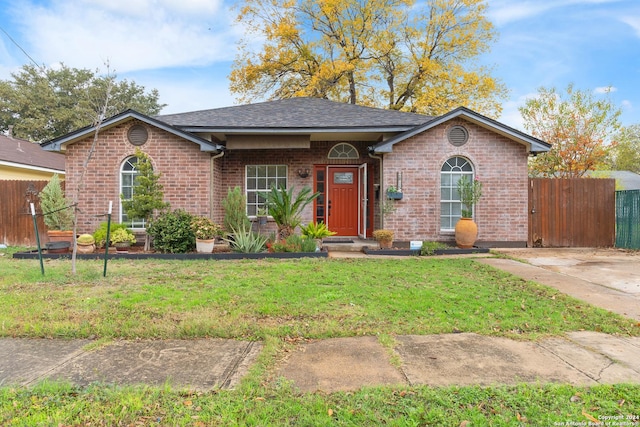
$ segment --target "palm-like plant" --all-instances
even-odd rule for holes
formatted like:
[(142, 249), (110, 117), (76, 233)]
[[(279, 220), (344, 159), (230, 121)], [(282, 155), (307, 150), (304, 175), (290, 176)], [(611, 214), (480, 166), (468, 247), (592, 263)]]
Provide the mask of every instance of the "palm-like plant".
[(301, 214), (305, 207), (321, 194), (312, 192), (311, 188), (305, 186), (294, 198), (294, 187), (287, 189), (282, 186), (272, 186), (270, 192), (263, 196), (268, 204), (269, 208), (269, 213), (276, 223), (278, 230), (278, 235), (279, 239), (284, 239), (293, 234), (295, 230), (301, 223)]

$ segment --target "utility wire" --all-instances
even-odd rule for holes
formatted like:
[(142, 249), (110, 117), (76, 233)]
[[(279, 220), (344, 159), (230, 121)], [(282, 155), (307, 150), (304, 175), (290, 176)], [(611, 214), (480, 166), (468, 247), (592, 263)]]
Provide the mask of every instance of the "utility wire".
[(25, 49), (23, 49), (21, 45), (15, 40), (12, 37), (4, 28), (0, 26), (0, 31), (1, 31), (8, 37), (10, 41), (22, 51), (32, 63), (42, 71), (44, 71), (44, 67), (39, 64), (27, 53)]

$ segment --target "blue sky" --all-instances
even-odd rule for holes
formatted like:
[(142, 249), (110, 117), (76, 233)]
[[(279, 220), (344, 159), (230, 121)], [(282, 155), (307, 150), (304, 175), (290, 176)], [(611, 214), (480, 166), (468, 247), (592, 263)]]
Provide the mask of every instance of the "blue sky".
[[(234, 24), (235, 12), (229, 9), (234, 3), (227, 0), (0, 0), (0, 26), (8, 35), (0, 30), (0, 79), (6, 80), (31, 58), (39, 64), (51, 66), (61, 63), (72, 67), (104, 70), (107, 59), (119, 77), (129, 79), (149, 89), (158, 88), (161, 102), (168, 104), (162, 113), (173, 113), (233, 105), (235, 101), (228, 89), (227, 77), (236, 52), (236, 44), (243, 34), (243, 29)], [(522, 129), (518, 108), (542, 86), (564, 90), (569, 83), (574, 83), (576, 88), (609, 97), (615, 105), (623, 109), (622, 121), (624, 125), (640, 123), (640, 0), (488, 0), (490, 18), (500, 35), (490, 52), (481, 58), (482, 63), (493, 67), (493, 75), (505, 83), (510, 92), (509, 99), (504, 103), (501, 122)], [(607, 86), (613, 88), (608, 95), (602, 93)]]

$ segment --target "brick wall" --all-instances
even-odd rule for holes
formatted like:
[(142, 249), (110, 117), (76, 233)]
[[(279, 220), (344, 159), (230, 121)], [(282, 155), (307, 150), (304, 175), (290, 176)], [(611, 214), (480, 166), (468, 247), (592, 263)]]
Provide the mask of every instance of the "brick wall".
[[(440, 231), (440, 170), (444, 161), (453, 156), (463, 156), (471, 161), (478, 177), (484, 184), (484, 195), (476, 207), (476, 219), (479, 229), (479, 242), (526, 242), (528, 233), (527, 154), (525, 147), (462, 119), (443, 124), (395, 145), (392, 152), (384, 155), (384, 175), (380, 193), (390, 185), (396, 185), (396, 174), (402, 172), (403, 200), (394, 202), (397, 211), (384, 219), (384, 227), (395, 230), (397, 241), (420, 240), (452, 240), (454, 234)], [(360, 153), (359, 160), (330, 160), (326, 157), (336, 141), (312, 142), (311, 149), (267, 150), (231, 150), (213, 160), (210, 153), (202, 152), (198, 146), (164, 131), (148, 126), (149, 140), (140, 148), (151, 157), (155, 172), (160, 172), (166, 200), (170, 202), (172, 209), (182, 208), (194, 214), (209, 216), (221, 224), (224, 213), (220, 202), (230, 188), (238, 186), (244, 189), (245, 164), (285, 164), (289, 166), (289, 185), (298, 189), (313, 185), (313, 177), (299, 178), (297, 169), (313, 171), (313, 165), (367, 163), (371, 182), (380, 184), (379, 161), (367, 155), (367, 143), (352, 143)], [(78, 218), (79, 232), (92, 232), (104, 218), (95, 215), (106, 213), (109, 200), (114, 200), (113, 220), (118, 221), (120, 210), (119, 196), (121, 163), (136, 150), (127, 140), (127, 130), (138, 121), (134, 120), (103, 131), (88, 169), (79, 198), (81, 213)], [(89, 137), (83, 141), (70, 145), (66, 153), (67, 187), (71, 195), (75, 194), (83, 163), (93, 140)], [(463, 124), (469, 132), (469, 141), (460, 148), (447, 143), (446, 131), (456, 124)], [(374, 228), (381, 228), (380, 201), (371, 194), (370, 199), (374, 201)], [(305, 223), (313, 219), (312, 206), (308, 206), (302, 216)]]
[[(397, 240), (453, 240), (453, 233), (440, 231), (440, 170), (445, 161), (454, 156), (466, 157), (473, 164), (476, 175), (483, 183), (483, 195), (475, 209), (475, 219), (478, 225), (478, 241), (493, 242), (526, 242), (528, 234), (527, 152), (525, 146), (513, 142), (504, 137), (464, 120), (457, 120), (443, 124), (395, 145), (392, 152), (384, 155), (384, 188), (396, 184), (397, 173), (402, 172), (403, 200), (395, 202), (397, 210), (386, 218), (384, 227), (395, 231)], [(452, 146), (447, 139), (447, 130), (454, 125), (463, 125), (469, 132), (469, 141), (461, 147)]]
[[(147, 126), (149, 139), (141, 148), (151, 159), (155, 172), (161, 173), (160, 181), (164, 188), (164, 200), (170, 202), (172, 209), (184, 209), (191, 213), (208, 216), (211, 212), (211, 154), (201, 151), (198, 145), (151, 126)], [(99, 139), (85, 175), (79, 194), (79, 207), (81, 211), (78, 217), (78, 229), (80, 233), (93, 232), (99, 223), (107, 218), (96, 216), (107, 212), (109, 200), (113, 201), (113, 211), (112, 220), (118, 223), (120, 212), (120, 171), (123, 161), (128, 157), (134, 155), (136, 147), (130, 144), (127, 139), (127, 132), (130, 127), (139, 122), (134, 120), (100, 132)], [(67, 194), (72, 197), (76, 193), (83, 166), (94, 137), (89, 137), (84, 140), (68, 146), (66, 154), (66, 182)]]
[[(220, 190), (223, 198), (228, 189), (238, 186), (245, 190), (245, 165), (288, 165), (288, 184), (298, 190), (306, 186), (313, 187), (314, 182), (313, 175), (313, 165), (336, 165), (343, 164), (358, 165), (367, 162), (370, 173), (375, 174), (378, 168), (378, 161), (368, 156), (367, 143), (349, 142), (359, 151), (360, 159), (340, 160), (335, 159), (329, 160), (327, 157), (330, 149), (339, 142), (331, 141), (313, 141), (310, 149), (266, 150), (231, 150), (218, 160), (216, 165), (221, 167), (222, 184)], [(305, 224), (313, 220), (313, 203), (304, 209), (302, 223)], [(298, 169), (309, 170), (310, 175), (306, 178), (300, 178), (297, 173)]]

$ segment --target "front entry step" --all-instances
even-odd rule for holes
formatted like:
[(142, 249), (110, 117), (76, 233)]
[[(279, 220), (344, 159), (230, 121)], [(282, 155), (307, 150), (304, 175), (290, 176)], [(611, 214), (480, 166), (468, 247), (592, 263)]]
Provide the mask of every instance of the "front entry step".
[(323, 248), (329, 252), (362, 252), (364, 246), (374, 247), (378, 244), (373, 240), (364, 240), (357, 238), (341, 237), (339, 238), (331, 238), (323, 240)]

